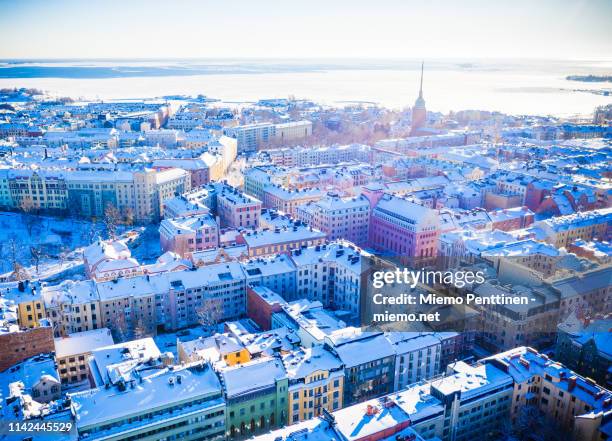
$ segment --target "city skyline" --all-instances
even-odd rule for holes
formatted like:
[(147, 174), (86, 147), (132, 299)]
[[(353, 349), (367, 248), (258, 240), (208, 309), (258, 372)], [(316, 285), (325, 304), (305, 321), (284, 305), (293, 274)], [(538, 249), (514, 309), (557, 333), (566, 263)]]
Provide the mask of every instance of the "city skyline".
[(0, 1), (0, 428), (0, 441), (595, 441), (612, 440), (612, 119), (612, 0), (504, 0), (260, 1), (58, 0)]

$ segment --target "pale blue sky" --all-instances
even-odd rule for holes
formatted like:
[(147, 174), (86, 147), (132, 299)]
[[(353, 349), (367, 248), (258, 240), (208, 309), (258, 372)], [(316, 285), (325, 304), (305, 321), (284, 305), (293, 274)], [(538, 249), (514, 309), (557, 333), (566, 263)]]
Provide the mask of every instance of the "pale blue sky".
[(213, 0), (158, 1), (154, 0), (56, 0), (0, 0), (0, 58), (84, 58), (247, 57), (371, 57), (418, 58), (453, 57), (525, 57), (577, 59), (612, 59), (612, 0), (369, 0)]

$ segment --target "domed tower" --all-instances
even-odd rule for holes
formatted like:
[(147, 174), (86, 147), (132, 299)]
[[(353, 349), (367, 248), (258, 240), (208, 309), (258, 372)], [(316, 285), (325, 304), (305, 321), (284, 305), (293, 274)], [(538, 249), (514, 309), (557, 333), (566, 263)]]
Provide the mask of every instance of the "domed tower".
[(419, 95), (412, 110), (411, 134), (415, 134), (418, 130), (420, 128), (424, 126), (426, 122), (427, 116), (425, 101), (423, 97), (423, 76), (424, 62), (422, 63), (420, 84)]

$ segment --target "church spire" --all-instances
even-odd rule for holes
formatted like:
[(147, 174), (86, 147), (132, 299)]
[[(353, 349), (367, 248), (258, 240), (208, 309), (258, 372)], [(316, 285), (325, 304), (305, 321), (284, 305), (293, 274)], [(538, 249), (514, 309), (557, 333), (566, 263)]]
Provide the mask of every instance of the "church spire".
[(419, 98), (423, 99), (423, 77), (424, 65), (424, 61), (422, 61), (421, 72), (420, 85), (419, 94)]
[(419, 95), (415, 102), (414, 107), (412, 108), (411, 135), (417, 135), (420, 128), (425, 126), (427, 118), (427, 114), (425, 101), (423, 97), (423, 86), (424, 60), (421, 66), (421, 75), (420, 82)]

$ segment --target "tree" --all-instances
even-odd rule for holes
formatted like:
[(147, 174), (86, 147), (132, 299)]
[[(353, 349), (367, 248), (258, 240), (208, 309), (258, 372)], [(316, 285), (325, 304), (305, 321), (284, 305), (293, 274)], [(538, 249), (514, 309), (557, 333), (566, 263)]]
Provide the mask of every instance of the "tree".
[(23, 266), (19, 263), (18, 258), (18, 250), (20, 249), (20, 245), (15, 237), (11, 237), (8, 242), (8, 246), (9, 250), (11, 267), (13, 271), (12, 278), (17, 281), (22, 280), (28, 279), (29, 275)]
[(104, 215), (104, 224), (106, 228), (108, 235), (110, 239), (115, 240), (117, 236), (117, 228), (121, 220), (121, 215), (118, 209), (112, 203), (108, 203), (105, 210)]
[(69, 254), (69, 250), (66, 246), (62, 246), (58, 255), (58, 259), (60, 267), (64, 267), (63, 266), (67, 259)]
[(132, 208), (131, 207), (127, 207), (125, 210), (125, 212), (124, 221), (126, 225), (133, 225), (134, 221), (134, 212)]
[(196, 311), (198, 323), (203, 326), (205, 330), (209, 331), (213, 331), (214, 326), (223, 318), (223, 314), (222, 303), (220, 300), (210, 299), (205, 299), (200, 307)]
[(27, 270), (21, 265), (17, 263), (14, 266), (13, 272), (10, 278), (14, 281), (18, 281), (22, 282), (22, 281), (31, 279), (31, 276)]
[(39, 272), (39, 267), (40, 261), (42, 257), (42, 249), (39, 247), (32, 245), (30, 247), (31, 262), (35, 265), (36, 273), (38, 276)]
[(115, 313), (113, 320), (111, 324), (111, 331), (115, 342), (123, 342), (127, 340), (128, 332), (128, 327), (125, 314), (122, 310), (118, 313)]
[(99, 233), (97, 226), (97, 222), (95, 218), (92, 218), (91, 223), (89, 229), (83, 234), (86, 234), (86, 239), (89, 244), (93, 243), (96, 239), (98, 237)]
[(154, 335), (154, 328), (150, 322), (144, 320), (142, 316), (139, 316), (134, 327), (132, 334), (133, 339), (140, 339)]
[(19, 206), (24, 215), (22, 218), (23, 222), (28, 232), (28, 235), (31, 236), (33, 228), (37, 220), (33, 213), (35, 209), (35, 205), (31, 197), (26, 197), (21, 200)]

